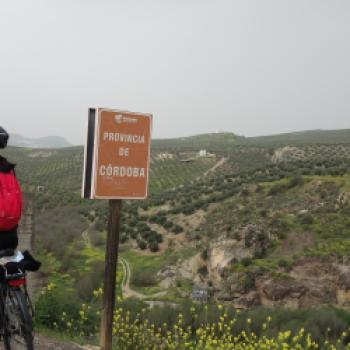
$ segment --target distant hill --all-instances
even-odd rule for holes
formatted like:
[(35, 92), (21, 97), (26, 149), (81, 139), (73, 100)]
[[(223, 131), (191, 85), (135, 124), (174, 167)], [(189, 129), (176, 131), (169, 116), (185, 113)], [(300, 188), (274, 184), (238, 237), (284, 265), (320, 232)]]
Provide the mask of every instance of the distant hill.
[[(196, 151), (204, 149), (220, 153), (231, 152), (234, 147), (241, 146), (267, 147), (271, 148), (286, 146), (300, 146), (320, 144), (326, 145), (329, 144), (350, 144), (350, 129), (342, 129), (340, 130), (314, 130), (302, 131), (263, 136), (251, 137), (240, 136), (230, 132), (214, 133), (168, 139), (153, 139), (151, 148), (155, 151), (165, 150), (178, 151)], [(31, 138), (16, 134), (11, 134), (9, 145), (12, 146), (32, 148), (64, 148), (73, 146), (67, 140), (62, 137), (56, 136), (51, 136), (39, 138)]]
[(152, 148), (155, 150), (162, 150), (166, 149), (176, 151), (196, 150), (205, 149), (216, 152), (230, 152), (238, 146), (248, 146), (270, 148), (289, 146), (323, 145), (338, 144), (350, 144), (350, 129), (343, 129), (339, 130), (314, 130), (302, 131), (263, 136), (249, 137), (239, 136), (233, 133), (216, 133), (199, 135), (187, 137), (168, 139), (156, 139), (152, 141)]
[(213, 151), (226, 151), (232, 149), (233, 146), (238, 144), (244, 142), (245, 138), (240, 136), (238, 136), (233, 133), (212, 133), (210, 134), (205, 134), (179, 138), (167, 139), (156, 139), (152, 141), (152, 147), (154, 150), (165, 149), (179, 150), (182, 151), (190, 150), (209, 149)]
[(271, 135), (245, 138), (245, 142), (249, 144), (255, 145), (272, 147), (274, 146), (297, 145), (320, 144), (339, 144), (350, 143), (350, 129), (341, 129), (339, 130), (315, 130), (303, 131)]
[(17, 134), (11, 134), (10, 138), (9, 145), (18, 147), (35, 148), (61, 148), (70, 147), (71, 145), (67, 140), (62, 137), (56, 136), (51, 136), (39, 138), (30, 138)]

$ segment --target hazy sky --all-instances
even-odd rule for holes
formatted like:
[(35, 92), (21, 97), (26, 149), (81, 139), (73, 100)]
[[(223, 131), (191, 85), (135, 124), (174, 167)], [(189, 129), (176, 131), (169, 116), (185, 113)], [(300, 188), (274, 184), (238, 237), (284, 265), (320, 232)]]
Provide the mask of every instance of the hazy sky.
[(210, 132), (220, 129), (248, 136), (317, 128), (350, 128), (350, 0), (124, 0), (0, 0), (0, 124), (10, 131), (34, 137), (52, 135), (65, 136), (71, 143), (80, 144), (84, 140), (88, 106), (99, 106), (154, 113), (154, 136), (163, 138)]

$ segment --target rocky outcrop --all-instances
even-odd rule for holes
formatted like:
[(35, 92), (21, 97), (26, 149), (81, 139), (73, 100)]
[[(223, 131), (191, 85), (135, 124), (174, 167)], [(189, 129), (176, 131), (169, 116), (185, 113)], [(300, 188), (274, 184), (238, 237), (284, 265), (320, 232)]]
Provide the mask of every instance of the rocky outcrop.
[(295, 147), (289, 146), (285, 146), (287, 147), (280, 148), (276, 150), (272, 156), (271, 160), (273, 163), (277, 163), (287, 161), (302, 159), (305, 157), (305, 151), (302, 149)]
[(336, 304), (337, 300), (336, 291), (332, 285), (324, 285), (310, 284), (307, 291), (299, 300), (298, 307), (304, 309), (318, 307), (322, 305), (327, 305)]
[(208, 277), (216, 289), (223, 289), (223, 280), (226, 278), (225, 271), (230, 268), (234, 264), (248, 258), (260, 257), (264, 255), (266, 251), (271, 244), (271, 238), (270, 234), (265, 232), (263, 228), (257, 225), (250, 224), (237, 231), (235, 235), (241, 239), (228, 239), (223, 238), (214, 243), (211, 244), (208, 250), (208, 257), (207, 261)]
[[(263, 229), (256, 225), (246, 225), (239, 233), (240, 240), (221, 237), (221, 238), (211, 244), (206, 250), (206, 254), (199, 253), (189, 259), (178, 262), (177, 266), (169, 266), (157, 274), (162, 286), (167, 289), (175, 285), (177, 279), (191, 280), (194, 285), (206, 287), (209, 284), (217, 290), (223, 290), (226, 284), (226, 280), (225, 272), (231, 268), (233, 264), (241, 261), (246, 258), (251, 258), (263, 255), (266, 249), (270, 246), (271, 242), (268, 234), (265, 233)], [(239, 294), (239, 289), (242, 288), (241, 293), (246, 292), (247, 283), (245, 280), (247, 276), (239, 276), (237, 287)]]
[(205, 255), (199, 253), (187, 260), (179, 262), (177, 266), (170, 266), (158, 274), (161, 284), (164, 289), (176, 287), (176, 280), (189, 279), (194, 285), (204, 287), (213, 286), (213, 296), (216, 301), (230, 304), (237, 308), (250, 309), (261, 306), (268, 307), (285, 307), (293, 309), (303, 309), (325, 305), (332, 305), (350, 309), (350, 262), (340, 262), (335, 258), (304, 257), (294, 264), (288, 272), (282, 268), (272, 272), (253, 266), (245, 270), (233, 272), (232, 268), (236, 262), (251, 258), (268, 247), (269, 242), (269, 235), (264, 233), (258, 226), (248, 225), (241, 232), (241, 240), (229, 239), (224, 239), (211, 244), (208, 248)]
[(234, 299), (234, 305), (236, 308), (243, 309), (252, 309), (261, 306), (261, 298), (258, 292), (256, 291), (252, 291), (238, 298)]
[(345, 291), (349, 291), (350, 289), (350, 268), (348, 267), (344, 267), (340, 268), (340, 273), (338, 279), (337, 284), (339, 288)]
[(206, 269), (206, 263), (202, 258), (200, 253), (199, 253), (189, 259), (185, 260), (180, 260), (177, 265), (168, 266), (164, 269), (158, 272), (157, 276), (160, 281), (160, 285), (163, 289), (167, 289), (176, 286), (176, 280), (187, 280), (191, 281), (194, 285), (201, 286), (206, 286), (206, 282), (204, 281), (204, 277), (199, 273), (202, 269)]
[(277, 303), (284, 299), (289, 298), (298, 299), (306, 293), (307, 289), (303, 284), (291, 278), (283, 278), (275, 280), (275, 279), (266, 281), (263, 285), (261, 290), (265, 297), (269, 299), (272, 303)]
[(340, 307), (350, 308), (350, 266), (345, 266), (343, 265), (339, 267), (339, 275), (337, 281), (336, 295), (337, 303)]
[[(333, 305), (344, 308), (350, 308), (350, 265), (340, 264), (329, 259), (315, 258), (309, 258), (301, 259), (293, 268), (289, 274), (284, 274), (278, 277), (269, 277), (268, 274), (256, 277), (255, 287), (247, 291), (241, 288), (237, 288), (239, 279), (242, 277), (237, 274), (233, 274), (231, 278), (236, 282), (231, 285), (231, 295), (235, 297), (233, 303), (237, 306), (248, 308), (254, 307), (254, 305), (261, 305), (267, 307), (274, 307), (281, 306), (296, 309), (302, 309), (315, 307), (319, 307), (323, 305)], [(252, 295), (253, 291), (259, 294), (255, 302), (250, 302), (242, 303), (241, 301)]]
[(197, 254), (191, 258), (182, 262), (180, 262), (180, 265), (178, 269), (178, 276), (185, 279), (195, 280), (198, 276), (198, 271), (202, 268), (206, 266), (206, 264), (203, 260), (200, 253)]
[(348, 204), (350, 203), (350, 192), (344, 192), (340, 194), (339, 195), (336, 202), (335, 209), (339, 209), (344, 207)]
[(223, 285), (223, 280), (225, 269), (230, 266), (236, 261), (240, 261), (244, 258), (251, 257), (253, 256), (253, 250), (246, 247), (243, 241), (239, 241), (232, 239), (226, 239), (228, 240), (223, 240), (212, 245), (209, 250), (207, 264), (208, 273), (208, 277), (212, 283), (214, 287), (218, 289), (222, 289)]
[(246, 248), (249, 248), (253, 255), (253, 257), (262, 257), (265, 255), (266, 251), (271, 245), (272, 237), (270, 233), (266, 232), (264, 228), (258, 225), (252, 224), (247, 224), (243, 229), (240, 235), (243, 239)]

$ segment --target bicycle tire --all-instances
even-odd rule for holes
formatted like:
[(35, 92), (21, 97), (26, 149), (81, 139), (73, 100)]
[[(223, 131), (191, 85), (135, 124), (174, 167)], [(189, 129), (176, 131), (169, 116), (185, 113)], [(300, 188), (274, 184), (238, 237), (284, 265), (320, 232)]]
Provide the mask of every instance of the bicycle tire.
[(33, 339), (34, 341), (33, 332), (33, 323), (26, 299), (25, 295), (21, 289), (17, 287), (9, 287), (8, 290), (4, 309), (5, 317), (4, 344), (6, 350), (34, 350)]

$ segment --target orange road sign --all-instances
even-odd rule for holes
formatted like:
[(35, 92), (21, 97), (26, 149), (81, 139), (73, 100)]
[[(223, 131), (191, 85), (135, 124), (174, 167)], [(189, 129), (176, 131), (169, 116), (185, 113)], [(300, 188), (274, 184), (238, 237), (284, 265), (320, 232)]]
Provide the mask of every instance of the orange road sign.
[(89, 114), (89, 118), (88, 135), (85, 150), (83, 193), (83, 198), (100, 199), (144, 199), (147, 197), (148, 189), (150, 154), (152, 119), (152, 115), (100, 108), (96, 109), (90, 109)]

